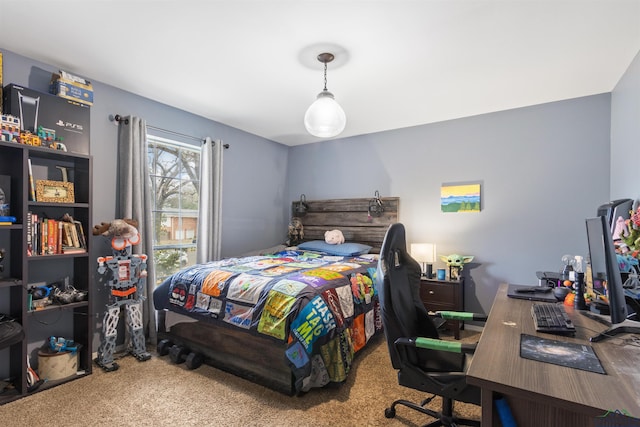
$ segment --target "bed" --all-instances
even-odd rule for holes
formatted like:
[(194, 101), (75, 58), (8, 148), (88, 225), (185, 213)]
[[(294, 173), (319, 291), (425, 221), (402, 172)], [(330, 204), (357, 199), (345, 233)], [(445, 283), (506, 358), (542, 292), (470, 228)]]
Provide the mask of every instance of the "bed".
[[(374, 285), (378, 254), (388, 226), (398, 220), (399, 198), (304, 200), (305, 213), (300, 215), (298, 202), (294, 202), (292, 209), (303, 224), (304, 238), (298, 245), (273, 253), (226, 259), (188, 267), (166, 279), (153, 293), (154, 304), (158, 314), (158, 340), (186, 347), (192, 352), (202, 355), (205, 363), (286, 394), (293, 395), (318, 387), (344, 382), (348, 375), (354, 356), (382, 330), (377, 292)], [(316, 248), (323, 241), (324, 231), (340, 229), (346, 240), (345, 244)]]

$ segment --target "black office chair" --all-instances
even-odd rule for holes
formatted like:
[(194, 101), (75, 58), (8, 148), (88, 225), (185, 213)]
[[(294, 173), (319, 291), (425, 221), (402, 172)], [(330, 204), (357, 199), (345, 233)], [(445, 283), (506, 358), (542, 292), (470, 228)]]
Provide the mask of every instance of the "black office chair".
[[(425, 308), (419, 296), (421, 270), (419, 264), (406, 251), (405, 227), (401, 224), (397, 223), (390, 226), (383, 241), (378, 265), (377, 284), (381, 307), (384, 330), (393, 367), (398, 370), (398, 381), (400, 385), (434, 394), (419, 404), (401, 399), (394, 402), (385, 411), (386, 418), (393, 418), (396, 414), (396, 405), (403, 405), (438, 419), (427, 426), (453, 426), (457, 425), (480, 426), (480, 421), (456, 418), (453, 414), (453, 401), (459, 401), (480, 405), (480, 389), (466, 384), (466, 369), (476, 345), (450, 341), (441, 341), (432, 318)], [(436, 315), (448, 319), (486, 321), (486, 315), (452, 312), (443, 312)], [(442, 408), (440, 412), (429, 409), (424, 406), (437, 396), (442, 396)]]

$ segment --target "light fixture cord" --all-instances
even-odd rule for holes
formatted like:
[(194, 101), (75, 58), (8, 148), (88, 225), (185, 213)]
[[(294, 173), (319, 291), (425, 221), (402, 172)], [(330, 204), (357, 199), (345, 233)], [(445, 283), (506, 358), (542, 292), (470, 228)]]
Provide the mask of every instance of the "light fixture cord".
[(327, 91), (327, 63), (325, 60), (324, 65), (324, 91)]

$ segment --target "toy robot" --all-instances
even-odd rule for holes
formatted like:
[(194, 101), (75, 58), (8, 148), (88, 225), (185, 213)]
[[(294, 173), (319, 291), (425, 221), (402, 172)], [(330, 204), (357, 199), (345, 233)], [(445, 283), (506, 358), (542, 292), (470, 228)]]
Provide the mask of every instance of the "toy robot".
[(111, 304), (107, 305), (102, 327), (101, 341), (95, 361), (98, 366), (108, 372), (117, 370), (119, 366), (113, 359), (114, 350), (116, 345), (118, 320), (121, 306), (126, 308), (126, 329), (130, 337), (129, 352), (140, 361), (150, 360), (151, 355), (146, 351), (145, 338), (143, 330), (142, 304), (147, 275), (146, 266), (147, 255), (143, 254), (132, 254), (132, 245), (136, 245), (141, 241), (136, 227), (138, 222), (132, 220), (118, 220), (94, 226), (93, 234), (111, 237), (111, 244), (114, 256), (98, 257), (98, 274), (112, 273), (107, 285), (111, 288)]

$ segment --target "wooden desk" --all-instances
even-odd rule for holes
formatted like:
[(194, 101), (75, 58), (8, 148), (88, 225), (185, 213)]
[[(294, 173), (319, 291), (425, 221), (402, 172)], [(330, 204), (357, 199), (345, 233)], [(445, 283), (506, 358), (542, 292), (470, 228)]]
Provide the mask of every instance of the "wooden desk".
[[(493, 401), (501, 395), (505, 397), (519, 427), (558, 426), (597, 426), (596, 417), (603, 416), (607, 411), (624, 410), (633, 417), (640, 419), (640, 348), (623, 344), (629, 334), (596, 343), (589, 343), (588, 338), (605, 329), (604, 325), (573, 312), (573, 307), (565, 307), (576, 326), (576, 337), (565, 337), (547, 334), (539, 334), (535, 331), (530, 312), (531, 301), (511, 299), (506, 296), (508, 285), (502, 284), (497, 294), (468, 372), (468, 383), (482, 388), (482, 426), (499, 426), (500, 422)], [(583, 343), (592, 346), (608, 375), (599, 374), (526, 359), (520, 357), (520, 333), (529, 334), (562, 341)]]

